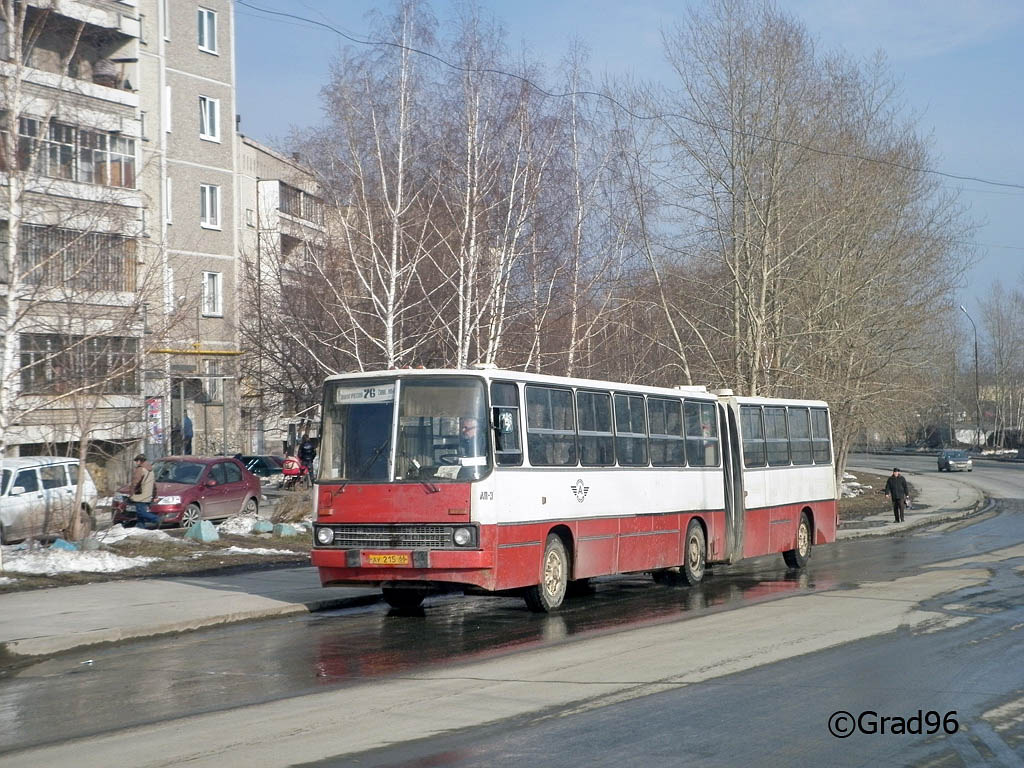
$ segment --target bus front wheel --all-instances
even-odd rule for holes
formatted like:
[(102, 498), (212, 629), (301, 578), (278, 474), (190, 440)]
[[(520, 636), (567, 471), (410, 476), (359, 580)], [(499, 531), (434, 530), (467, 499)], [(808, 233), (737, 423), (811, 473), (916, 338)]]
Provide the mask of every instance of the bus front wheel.
[(811, 554), (811, 525), (806, 513), (802, 513), (797, 532), (796, 548), (783, 552), (783, 557), (787, 566), (792, 569), (801, 569), (806, 566)]
[(397, 587), (382, 587), (382, 593), (383, 599), (388, 605), (397, 610), (410, 610), (418, 608), (422, 603), (425, 596), (423, 592), (419, 590)]
[(561, 538), (555, 534), (549, 534), (542, 559), (539, 584), (528, 588), (524, 594), (525, 601), (530, 611), (547, 613), (556, 610), (563, 602), (568, 585), (569, 565), (568, 556)]

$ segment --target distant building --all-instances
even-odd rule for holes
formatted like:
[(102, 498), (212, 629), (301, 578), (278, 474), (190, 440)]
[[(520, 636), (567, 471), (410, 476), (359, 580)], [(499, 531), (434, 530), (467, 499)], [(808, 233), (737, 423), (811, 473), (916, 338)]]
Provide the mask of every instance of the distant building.
[[(246, 450), (256, 453), (280, 453), (289, 438), (289, 425), (302, 422), (307, 404), (298, 393), (284, 391), (280, 384), (282, 376), (271, 358), (261, 353), (266, 334), (271, 332), (263, 327), (262, 320), (266, 317), (278, 318), (287, 305), (281, 294), (286, 291), (292, 275), (304, 274), (309, 261), (319, 258), (325, 234), (325, 211), (318, 185), (312, 172), (295, 157), (288, 157), (243, 135), (239, 140), (238, 185), (242, 223), (240, 230), (242, 263), (249, 269), (248, 294), (244, 299), (253, 320), (248, 327), (256, 339), (246, 346), (246, 371), (242, 393), (242, 423), (247, 439)], [(298, 317), (294, 321), (300, 328), (304, 318)]]

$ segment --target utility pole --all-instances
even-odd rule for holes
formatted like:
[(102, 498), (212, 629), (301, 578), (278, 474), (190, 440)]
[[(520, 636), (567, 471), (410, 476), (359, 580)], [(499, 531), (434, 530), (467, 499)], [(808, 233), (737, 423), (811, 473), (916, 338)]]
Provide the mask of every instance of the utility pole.
[(976, 395), (976, 429), (975, 440), (976, 448), (980, 453), (981, 429), (980, 391), (979, 376), (979, 368), (978, 341), (976, 325), (963, 304), (960, 308), (971, 323), (974, 333), (974, 351), (975, 373)]

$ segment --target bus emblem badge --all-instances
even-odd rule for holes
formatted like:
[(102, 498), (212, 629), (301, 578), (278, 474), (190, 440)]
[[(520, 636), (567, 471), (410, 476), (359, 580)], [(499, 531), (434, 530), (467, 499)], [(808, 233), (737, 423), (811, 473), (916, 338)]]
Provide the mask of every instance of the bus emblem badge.
[(578, 502), (582, 503), (586, 497), (589, 490), (589, 486), (584, 485), (582, 479), (578, 479), (576, 483), (570, 486)]

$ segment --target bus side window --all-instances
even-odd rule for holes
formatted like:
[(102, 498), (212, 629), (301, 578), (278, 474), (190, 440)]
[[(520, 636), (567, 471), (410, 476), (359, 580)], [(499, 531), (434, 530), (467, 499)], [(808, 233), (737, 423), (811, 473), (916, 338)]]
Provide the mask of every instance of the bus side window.
[(519, 419), (519, 396), (516, 384), (507, 382), (493, 382), (491, 386), (492, 424), (494, 432), (495, 458), (496, 464), (506, 466), (523, 464), (523, 457)]
[(786, 409), (782, 407), (764, 407), (765, 433), (767, 445), (767, 457), (769, 466), (784, 466), (790, 464), (789, 449), (789, 441), (786, 422)]
[(741, 420), (742, 442), (745, 467), (762, 467), (766, 465), (766, 451), (764, 439), (764, 430), (760, 406), (741, 406)]
[(720, 461), (716, 413), (714, 404), (685, 400), (684, 409), (687, 459), (690, 466), (718, 466)]
[(825, 409), (811, 408), (811, 417), (813, 456), (815, 464), (827, 464), (831, 462), (831, 450), (830, 446), (828, 413)]
[(572, 391), (548, 387), (526, 386), (527, 421), (527, 445), (530, 462), (533, 466), (575, 466), (577, 462), (575, 420)]
[(679, 400), (650, 397), (648, 401), (648, 410), (650, 426), (650, 448), (652, 464), (656, 466), (684, 466), (686, 462), (682, 426), (681, 404)]
[(584, 466), (610, 466), (614, 464), (614, 451), (610, 397), (608, 393), (579, 390), (576, 397), (579, 439), (580, 463)]
[(792, 407), (788, 409), (788, 419), (791, 455), (794, 465), (810, 465), (812, 461), (812, 454), (810, 432), (809, 412), (807, 408)]
[(648, 466), (647, 432), (644, 397), (616, 393), (614, 397), (616, 440), (616, 452), (619, 466)]

